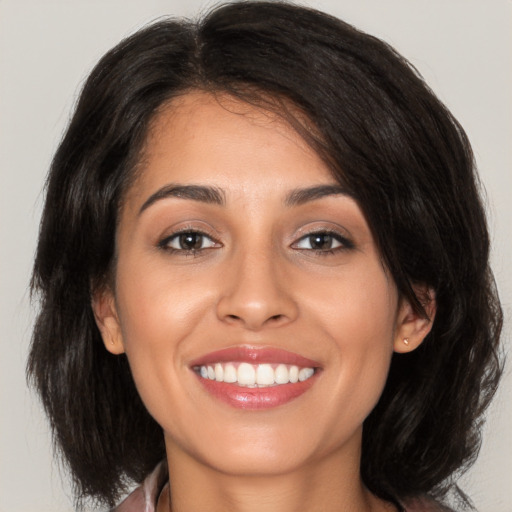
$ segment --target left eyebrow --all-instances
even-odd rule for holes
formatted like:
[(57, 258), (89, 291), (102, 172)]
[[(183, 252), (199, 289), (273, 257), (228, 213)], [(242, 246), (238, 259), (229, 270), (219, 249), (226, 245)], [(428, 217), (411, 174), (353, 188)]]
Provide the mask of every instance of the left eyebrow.
[(298, 206), (327, 196), (340, 195), (348, 196), (350, 195), (341, 185), (320, 185), (307, 188), (293, 190), (286, 196), (285, 203), (286, 206)]
[(150, 196), (141, 207), (139, 211), (139, 215), (145, 210), (157, 201), (171, 197), (192, 200), (210, 204), (225, 205), (224, 191), (215, 187), (199, 185), (184, 185), (170, 184), (163, 187)]

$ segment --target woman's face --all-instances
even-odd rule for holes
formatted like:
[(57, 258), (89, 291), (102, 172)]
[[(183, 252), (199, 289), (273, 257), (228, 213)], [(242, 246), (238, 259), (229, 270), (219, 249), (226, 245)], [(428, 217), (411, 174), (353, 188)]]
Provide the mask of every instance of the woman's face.
[(266, 474), (288, 472), (339, 454), (359, 458), (361, 425), (380, 397), (394, 348), (406, 334), (410, 308), (400, 303), (394, 283), (383, 266), (370, 229), (357, 203), (343, 192), (322, 161), (282, 119), (226, 96), (217, 99), (200, 92), (183, 95), (159, 113), (152, 126), (141, 164), (141, 175), (128, 193), (122, 209), (117, 236), (117, 260), (115, 297), (106, 293), (94, 306), (107, 348), (114, 353), (126, 352), (142, 401), (164, 431), (168, 453), (229, 473)]

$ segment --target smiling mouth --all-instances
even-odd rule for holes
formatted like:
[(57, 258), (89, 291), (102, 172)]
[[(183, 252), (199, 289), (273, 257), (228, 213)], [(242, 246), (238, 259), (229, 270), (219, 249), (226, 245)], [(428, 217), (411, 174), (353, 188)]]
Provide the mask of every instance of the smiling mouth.
[(242, 345), (213, 352), (193, 361), (190, 366), (207, 393), (235, 408), (247, 410), (259, 410), (272, 408), (286, 404), (307, 392), (314, 384), (323, 369), (319, 363), (295, 353), (270, 347), (255, 347)]
[(283, 363), (277, 364), (252, 364), (245, 362), (218, 362), (213, 364), (203, 365), (193, 367), (194, 371), (204, 379), (236, 385), (241, 387), (254, 388), (259, 388), (274, 387), (291, 383), (303, 382), (311, 378), (315, 373), (315, 367), (300, 367), (296, 365), (288, 365)]

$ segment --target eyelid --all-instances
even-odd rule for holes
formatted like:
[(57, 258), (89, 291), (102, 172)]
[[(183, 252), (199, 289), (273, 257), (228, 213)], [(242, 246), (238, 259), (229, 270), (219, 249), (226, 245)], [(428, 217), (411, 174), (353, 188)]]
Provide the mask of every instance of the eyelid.
[(338, 247), (334, 249), (352, 249), (356, 246), (351, 235), (346, 229), (341, 226), (330, 223), (315, 222), (302, 227), (297, 230), (293, 238), (293, 242), (289, 245), (293, 248), (300, 240), (316, 234), (324, 234), (332, 236), (342, 244), (342, 247)]
[(158, 248), (166, 250), (180, 252), (182, 253), (191, 252), (184, 249), (177, 249), (173, 248), (168, 245), (171, 240), (183, 234), (192, 233), (203, 236), (211, 240), (215, 244), (214, 246), (196, 250), (195, 252), (199, 252), (199, 251), (217, 247), (222, 247), (222, 243), (219, 241), (218, 236), (212, 233), (213, 229), (200, 228), (196, 226), (186, 225), (185, 226), (175, 229), (168, 230), (165, 235), (160, 236), (156, 244)]
[[(300, 237), (294, 242), (292, 243), (291, 247), (295, 249), (303, 251), (307, 251), (319, 253), (333, 253), (339, 251), (349, 250), (354, 248), (354, 243), (343, 235), (336, 231), (328, 230), (315, 230), (305, 234)], [(310, 237), (314, 236), (317, 235), (324, 235), (331, 236), (338, 244), (337, 246), (326, 249), (319, 249), (311, 248), (299, 247), (299, 243), (300, 243)]]
[[(318, 232), (316, 233), (312, 233), (308, 235), (305, 235), (298, 239), (293, 245), (298, 249), (304, 250), (323, 251), (334, 250), (345, 247), (345, 240), (336, 233), (328, 232)], [(316, 249), (312, 247), (311, 248), (303, 247), (299, 245), (306, 241), (310, 238), (316, 235), (324, 235), (332, 237), (332, 240), (338, 244), (333, 247), (328, 248), (330, 249)]]
[[(161, 242), (163, 247), (167, 249), (174, 249), (172, 250), (187, 252), (191, 251), (196, 252), (206, 249), (214, 248), (216, 245), (218, 246), (217, 242), (208, 235), (204, 233), (196, 232), (187, 231), (176, 233), (168, 237)], [(183, 249), (176, 247), (172, 247), (171, 244), (178, 240), (183, 235), (191, 234), (200, 236), (204, 240), (208, 240), (212, 244), (206, 247), (201, 247), (197, 249)]]

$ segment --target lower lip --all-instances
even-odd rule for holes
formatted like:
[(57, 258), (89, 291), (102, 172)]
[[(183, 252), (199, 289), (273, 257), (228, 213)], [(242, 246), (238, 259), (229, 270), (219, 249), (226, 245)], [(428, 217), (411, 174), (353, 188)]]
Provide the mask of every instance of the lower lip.
[(287, 403), (304, 394), (314, 383), (318, 374), (316, 372), (312, 377), (302, 382), (283, 384), (274, 386), (258, 388), (259, 387), (250, 388), (203, 378), (198, 375), (198, 378), (203, 386), (210, 394), (231, 406), (236, 408), (250, 410), (258, 410), (274, 408)]

